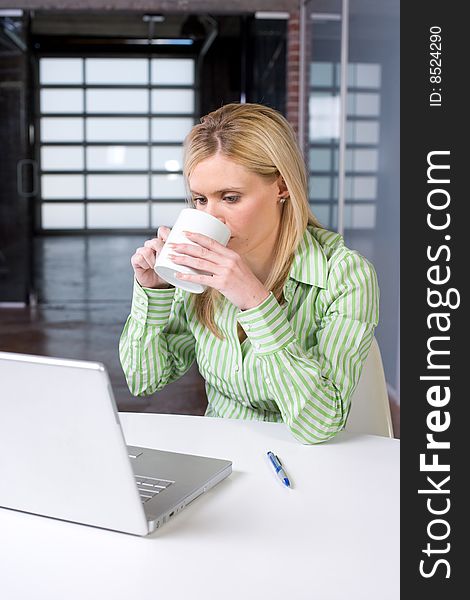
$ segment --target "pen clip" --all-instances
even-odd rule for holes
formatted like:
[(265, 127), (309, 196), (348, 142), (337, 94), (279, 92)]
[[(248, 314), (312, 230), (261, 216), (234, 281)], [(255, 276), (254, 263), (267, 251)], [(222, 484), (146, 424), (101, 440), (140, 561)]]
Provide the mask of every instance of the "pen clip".
[(282, 467), (282, 465), (277, 455), (276, 455), (271, 451), (270, 450), (267, 454), (270, 460), (270, 461), (276, 470), (277, 473)]

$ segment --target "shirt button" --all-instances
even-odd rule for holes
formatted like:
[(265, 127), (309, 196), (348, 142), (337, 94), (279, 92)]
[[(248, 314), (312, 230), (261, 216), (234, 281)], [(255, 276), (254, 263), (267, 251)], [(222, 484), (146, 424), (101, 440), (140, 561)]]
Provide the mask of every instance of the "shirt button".
[(244, 331), (249, 331), (250, 329), (250, 325), (248, 324), (247, 324), (242, 327), (246, 330)]
[(237, 373), (239, 371), (239, 367), (237, 364), (234, 368), (234, 369)]
[(267, 385), (270, 385), (271, 382), (270, 379), (266, 379), (265, 381)]

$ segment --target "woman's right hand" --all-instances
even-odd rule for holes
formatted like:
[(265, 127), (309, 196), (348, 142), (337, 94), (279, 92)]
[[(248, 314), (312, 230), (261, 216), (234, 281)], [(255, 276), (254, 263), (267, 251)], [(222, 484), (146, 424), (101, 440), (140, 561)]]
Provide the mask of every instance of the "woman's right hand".
[(169, 288), (170, 286), (167, 282), (160, 278), (154, 270), (156, 259), (160, 253), (166, 241), (171, 230), (167, 227), (158, 227), (157, 237), (146, 241), (143, 247), (137, 248), (136, 252), (131, 258), (131, 263), (134, 270), (135, 277), (140, 285), (147, 288)]

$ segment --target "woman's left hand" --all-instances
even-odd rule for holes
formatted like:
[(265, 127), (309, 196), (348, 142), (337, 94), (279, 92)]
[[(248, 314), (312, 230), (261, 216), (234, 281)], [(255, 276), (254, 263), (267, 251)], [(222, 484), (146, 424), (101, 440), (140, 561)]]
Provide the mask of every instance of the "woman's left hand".
[(231, 250), (214, 240), (202, 234), (188, 232), (184, 232), (187, 238), (196, 244), (169, 244), (170, 248), (179, 254), (170, 254), (169, 257), (174, 263), (179, 264), (208, 273), (208, 275), (185, 274), (181, 273), (177, 274), (178, 279), (212, 287), (219, 291), (233, 304), (241, 310), (245, 310), (259, 305), (268, 297), (269, 293), (244, 260), (237, 252)]

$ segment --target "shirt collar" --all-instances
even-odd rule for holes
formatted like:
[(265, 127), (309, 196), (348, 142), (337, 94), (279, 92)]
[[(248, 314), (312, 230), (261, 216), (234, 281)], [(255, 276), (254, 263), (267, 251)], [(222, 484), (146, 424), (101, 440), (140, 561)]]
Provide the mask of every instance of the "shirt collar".
[(314, 236), (314, 229), (306, 229), (297, 249), (294, 256), (288, 279), (284, 287), (286, 301), (295, 287), (295, 281), (322, 288), (326, 288), (327, 270), (327, 260), (320, 243)]

